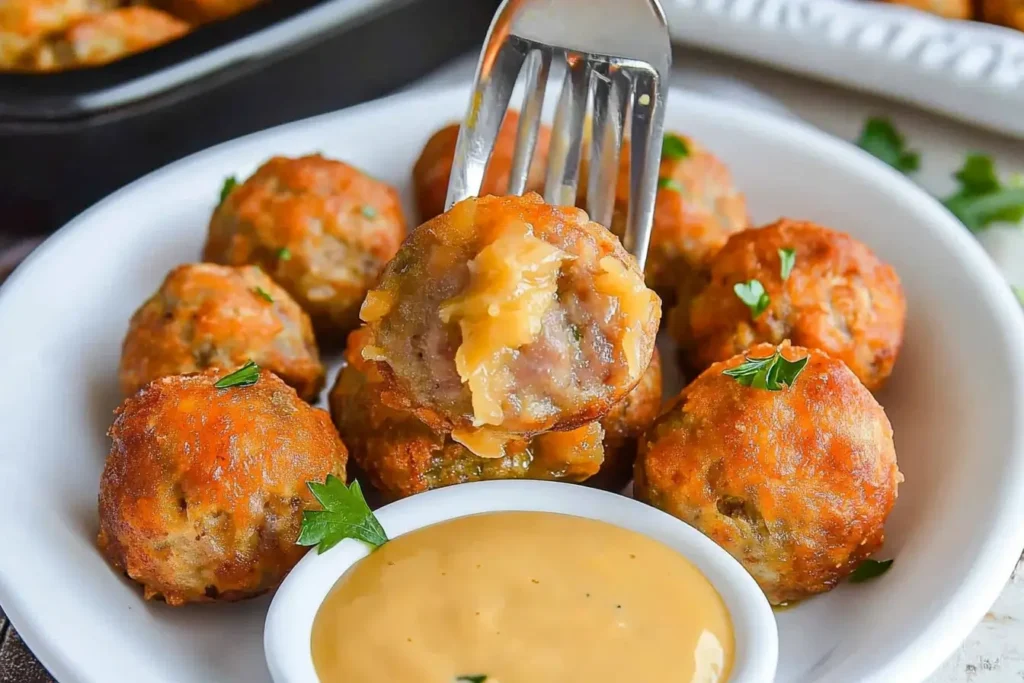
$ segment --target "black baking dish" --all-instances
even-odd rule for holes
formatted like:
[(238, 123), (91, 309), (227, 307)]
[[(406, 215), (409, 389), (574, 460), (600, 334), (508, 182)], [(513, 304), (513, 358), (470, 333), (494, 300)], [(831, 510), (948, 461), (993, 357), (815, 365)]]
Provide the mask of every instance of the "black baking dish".
[(206, 25), (177, 40), (102, 67), (48, 74), (0, 74), (0, 233), (34, 235), (48, 232), (114, 189), (151, 170), (194, 151), (249, 132), (372, 99), (411, 82), (480, 44), (499, 0), (271, 0), (224, 21)]

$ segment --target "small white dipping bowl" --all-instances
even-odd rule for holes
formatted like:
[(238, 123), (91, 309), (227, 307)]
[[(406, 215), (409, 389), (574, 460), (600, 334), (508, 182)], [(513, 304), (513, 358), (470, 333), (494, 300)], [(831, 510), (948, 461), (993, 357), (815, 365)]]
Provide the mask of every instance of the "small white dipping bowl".
[[(686, 557), (708, 578), (723, 599), (730, 614), (736, 640), (734, 666), (728, 683), (770, 683), (774, 678), (778, 656), (778, 634), (771, 607), (753, 579), (736, 560), (697, 530), (661, 511), (621, 495), (565, 483), (517, 480), (480, 482), (456, 485), (416, 495), (382, 507), (375, 513), (390, 538), (440, 522), (472, 514), (502, 511), (535, 511), (567, 514), (606, 522), (644, 534), (667, 545)], [(264, 635), (265, 655), (274, 683), (318, 683), (311, 652), (311, 633), (316, 613), (334, 584), (352, 565), (370, 553), (368, 547), (360, 541), (346, 540), (322, 555), (312, 550), (297, 565), (278, 590), (267, 615)]]

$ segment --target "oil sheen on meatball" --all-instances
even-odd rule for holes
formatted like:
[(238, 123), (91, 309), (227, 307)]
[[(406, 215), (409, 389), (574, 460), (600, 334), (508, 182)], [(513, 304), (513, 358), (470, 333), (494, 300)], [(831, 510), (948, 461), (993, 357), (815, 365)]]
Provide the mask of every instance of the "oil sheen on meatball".
[(517, 439), (506, 444), (503, 458), (478, 457), (446, 434), (434, 432), (410, 412), (386, 406), (381, 399), (384, 381), (375, 364), (363, 358), (361, 352), (368, 335), (364, 328), (351, 334), (346, 352), (347, 365), (341, 370), (330, 394), (331, 415), (351, 454), (352, 463), (387, 500), (393, 500), (431, 489), (472, 481), (503, 479), (535, 479), (580, 482), (597, 473), (603, 462), (602, 429), (597, 423), (590, 423), (573, 431), (544, 433), (531, 439)]
[[(902, 342), (906, 305), (901, 284), (895, 271), (876, 257), (868, 247), (848, 235), (808, 222), (783, 219), (766, 227), (738, 233), (710, 260), (706, 279), (692, 299), (681, 301), (671, 316), (670, 326), (692, 369), (698, 372), (713, 362), (724, 360), (759, 342), (779, 343), (787, 338), (795, 345), (820, 349), (845, 362), (871, 391), (880, 388), (891, 373)], [(770, 301), (757, 316), (737, 295), (733, 287), (757, 279)], [(782, 250), (794, 251), (793, 270), (782, 279)]]
[(635, 262), (611, 233), (589, 220), (581, 209), (546, 205), (535, 193), (522, 197), (490, 197), (466, 200), (415, 230), (386, 269), (379, 287), (368, 294), (361, 313), (371, 333), (363, 356), (378, 363), (387, 384), (384, 400), (393, 406), (410, 408), (434, 430), (447, 431), (479, 456), (503, 456), (500, 440), (512, 436), (528, 436), (551, 429), (569, 430), (602, 416), (634, 387), (649, 363), (660, 316), (660, 300), (644, 283)]
[(51, 70), (102, 65), (151, 48), (182, 36), (191, 29), (188, 24), (165, 12), (144, 6), (132, 6), (88, 16), (75, 22), (64, 31), (48, 38), (32, 50), (27, 57), (26, 66), (36, 70)]
[[(883, 524), (894, 503), (902, 477), (897, 468), (892, 429), (881, 406), (842, 362), (817, 351), (784, 345), (781, 352), (789, 361), (809, 357), (806, 366), (791, 385), (776, 392), (744, 385), (722, 372), (745, 363), (742, 354), (711, 366), (681, 392), (644, 438), (636, 466), (634, 489), (637, 497), (699, 529), (742, 563), (774, 605), (800, 599), (831, 589), (881, 546), (884, 535)], [(750, 358), (770, 357), (777, 347), (763, 343), (747, 351)]]
[(20, 67), (28, 51), (46, 36), (61, 31), (73, 22), (93, 14), (101, 12), (116, 6), (115, 0), (3, 0), (0, 4), (0, 68), (9, 69)]
[(660, 355), (656, 348), (650, 362), (641, 379), (625, 398), (613, 407), (600, 421), (604, 434), (604, 460), (598, 473), (585, 481), (586, 485), (613, 491), (621, 491), (632, 478), (639, 440), (655, 420), (659, 413), (662, 399), (662, 373)]
[(123, 392), (128, 396), (153, 380), (168, 375), (192, 373), (209, 368), (233, 369), (251, 360), (281, 377), (306, 400), (314, 400), (323, 386), (325, 373), (320, 361), (309, 318), (289, 295), (256, 266), (230, 267), (211, 264), (190, 264), (177, 267), (170, 272), (157, 292), (147, 300), (133, 316), (122, 349), (119, 377)]
[(161, 598), (171, 605), (249, 598), (274, 588), (307, 550), (296, 543), (304, 510), (319, 508), (306, 483), (324, 480), (329, 473), (345, 480), (347, 453), (326, 412), (310, 407), (274, 374), (262, 370), (255, 385), (218, 389), (213, 385), (226, 373), (212, 369), (200, 374), (160, 378), (121, 404), (109, 433), (113, 442), (100, 483), (98, 546), (112, 565), (143, 586), (146, 599)]
[(212, 216), (203, 257), (206, 261), (230, 265), (258, 264), (293, 297), (311, 317), (321, 345), (343, 345), (346, 333), (357, 326), (359, 307), (368, 289), (375, 284), (385, 264), (394, 256), (407, 230), (397, 190), (344, 163), (316, 155), (297, 158), (274, 157), (265, 163), (253, 176), (229, 192)]
[[(730, 235), (745, 229), (748, 225), (745, 197), (734, 186), (729, 170), (722, 161), (690, 137), (674, 133), (666, 133), (663, 145), (651, 238), (645, 271), (647, 284), (668, 304), (674, 301), (678, 289), (687, 287), (709, 258), (723, 246)], [(628, 146), (624, 146), (620, 159), (612, 226), (613, 232), (622, 237), (624, 233), (628, 214), (630, 175)]]
[[(421, 219), (426, 221), (443, 213), (459, 130), (459, 124), (452, 124), (438, 131), (428, 140), (413, 169), (413, 180)], [(481, 187), (480, 196), (507, 194), (509, 176), (513, 159), (519, 117), (517, 111), (509, 110), (499, 130)], [(543, 124), (539, 129), (537, 141), (528, 176), (526, 187), (527, 191), (543, 192), (547, 154), (550, 141), (550, 128)]]

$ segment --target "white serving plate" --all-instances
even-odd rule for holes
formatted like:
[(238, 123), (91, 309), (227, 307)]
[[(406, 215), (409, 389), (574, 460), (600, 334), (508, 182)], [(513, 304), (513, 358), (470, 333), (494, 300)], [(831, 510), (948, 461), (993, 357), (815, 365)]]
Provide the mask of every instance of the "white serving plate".
[(949, 20), (904, 7), (871, 0), (663, 0), (673, 39), (750, 59), (857, 89), (894, 98), (1017, 137), (1024, 137), (1024, 32), (977, 22)]
[[(412, 530), (464, 516), (498, 511), (531, 511), (558, 513), (602, 521), (640, 533), (671, 547), (692, 562), (713, 584), (730, 614), (735, 638), (735, 655), (729, 683), (771, 683), (776, 669), (778, 650), (778, 633), (771, 607), (755, 581), (734, 558), (701, 533), (661, 511), (621, 495), (582, 486), (558, 482), (521, 480), (477, 482), (430, 491), (394, 502), (377, 510), (377, 517), (391, 540)], [(367, 544), (349, 538), (325, 554), (310, 552), (295, 567), (275, 595), (267, 617), (264, 641), (267, 662), (275, 683), (318, 683), (310, 645), (315, 616), (329, 592), (348, 569), (371, 552)]]
[[(131, 313), (159, 284), (169, 267), (198, 258), (208, 218), (227, 174), (248, 175), (270, 154), (323, 153), (350, 161), (400, 188), (411, 215), (410, 168), (431, 131), (463, 114), (468, 90), (456, 87), (431, 93), (413, 92), (255, 134), (183, 159), (134, 183), (84, 213), (37, 250), (0, 291), (0, 602), (25, 641), (62, 683), (204, 683), (268, 681), (260, 637), (269, 599), (177, 609), (142, 601), (139, 590), (109, 569), (95, 548), (97, 484), (109, 443), (104, 434), (120, 397), (115, 378), (120, 346)], [(885, 555), (897, 558), (893, 570), (872, 584), (848, 585), (779, 614), (779, 683), (839, 682), (910, 683), (923, 679), (962, 640), (999, 594), (1024, 543), (1024, 322), (1011, 293), (977, 242), (927, 194), (871, 157), (803, 124), (674, 91), (667, 112), (668, 126), (694, 135), (728, 162), (757, 223), (783, 215), (811, 219), (855, 234), (893, 265), (903, 278), (909, 309), (906, 341), (889, 386), (880, 397), (894, 425), (900, 465), (907, 479), (889, 522)]]

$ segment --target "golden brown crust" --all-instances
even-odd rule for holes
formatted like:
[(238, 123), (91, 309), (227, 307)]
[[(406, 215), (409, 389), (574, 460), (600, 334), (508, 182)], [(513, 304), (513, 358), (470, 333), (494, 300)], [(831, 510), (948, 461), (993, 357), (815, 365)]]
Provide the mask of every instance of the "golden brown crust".
[[(882, 545), (884, 522), (895, 501), (900, 480), (890, 425), (881, 406), (842, 362), (817, 351), (782, 345), (783, 356), (793, 361), (809, 355), (808, 364), (792, 386), (776, 392), (746, 387), (722, 372), (745, 362), (742, 354), (711, 366), (680, 393), (645, 436), (635, 470), (634, 489), (637, 497), (696, 527), (738, 559), (754, 577), (773, 604), (797, 600), (832, 588)], [(777, 347), (762, 343), (746, 352), (751, 358), (772, 356)]]
[[(250, 360), (280, 376), (306, 400), (314, 400), (324, 385), (325, 371), (320, 361), (309, 318), (289, 295), (256, 266), (230, 267), (211, 264), (186, 264), (172, 269), (156, 293), (141, 306), (132, 317), (122, 349), (119, 376), (122, 391), (129, 396), (153, 380), (168, 375), (193, 373), (208, 368), (234, 369)], [(273, 299), (268, 301), (260, 292)]]
[[(809, 222), (783, 219), (764, 227), (738, 233), (710, 260), (703, 285), (691, 299), (681, 301), (670, 317), (670, 329), (682, 348), (692, 370), (698, 371), (760, 342), (779, 343), (787, 338), (795, 345), (819, 349), (845, 362), (870, 390), (880, 389), (892, 370), (902, 342), (906, 305), (900, 280), (892, 268), (878, 259), (868, 247), (846, 234)], [(757, 279), (772, 300), (765, 311), (752, 321), (750, 308), (732, 291), (735, 284)], [(787, 281), (781, 279), (779, 249), (795, 249), (795, 265)]]
[(94, 14), (108, 10), (116, 5), (115, 0), (3, 0), (0, 4), (0, 68), (9, 69), (25, 66), (22, 62), (27, 52), (48, 35), (61, 31), (74, 22)]
[(29, 53), (23, 62), (23, 66), (35, 70), (54, 70), (102, 65), (154, 47), (182, 36), (191, 29), (188, 24), (167, 13), (146, 6), (132, 6), (86, 16), (77, 21), (60, 34), (49, 37)]
[(261, 166), (253, 176), (234, 189), (213, 213), (203, 260), (230, 265), (257, 264), (289, 292), (311, 317), (320, 343), (325, 346), (343, 344), (346, 333), (358, 325), (358, 309), (368, 289), (375, 284), (384, 265), (394, 256), (407, 230), (397, 190), (342, 162), (315, 155), (298, 158), (274, 157)]
[(318, 506), (305, 483), (333, 474), (344, 480), (347, 452), (324, 411), (311, 408), (274, 374), (263, 370), (254, 386), (219, 389), (213, 387), (224, 371), (209, 370), (200, 374), (160, 378), (121, 404), (110, 430), (112, 445), (99, 486), (100, 549), (113, 566), (144, 586), (146, 599), (162, 598), (169, 604), (244, 599), (264, 592), (277, 585), (306, 551), (296, 543), (303, 511)]
[[(657, 192), (651, 238), (645, 271), (647, 284), (656, 291), (667, 305), (674, 302), (677, 290), (688, 285), (705, 264), (725, 243), (729, 236), (748, 227), (748, 221), (745, 198), (735, 187), (728, 169), (722, 161), (689, 136), (667, 133), (681, 139), (687, 151), (682, 158), (662, 158), (659, 171), (660, 186)], [(620, 157), (620, 170), (618, 175), (612, 229), (620, 237), (624, 234), (628, 212), (629, 190), (629, 148), (626, 144)]]
[[(413, 182), (421, 220), (426, 221), (443, 213), (460, 124), (451, 124), (434, 133), (428, 141), (416, 162), (413, 171)], [(514, 153), (519, 114), (514, 110), (509, 110), (499, 130), (481, 187), (480, 196), (506, 194)], [(543, 124), (539, 130), (534, 155), (532, 159), (526, 187), (527, 191), (542, 192), (550, 137), (550, 128)]]
[[(535, 193), (521, 197), (488, 197), (467, 200), (415, 230), (386, 269), (380, 284), (366, 300), (387, 302), (380, 311), (365, 312), (373, 352), (384, 380), (383, 400), (395, 408), (410, 410), (437, 432), (474, 427), (475, 398), (457, 370), (456, 353), (464, 339), (458, 323), (442, 321), (441, 306), (466, 292), (473, 275), (468, 264), (499, 238), (519, 228), (528, 229), (537, 242), (555, 246), (566, 257), (559, 267), (557, 288), (532, 341), (516, 350), (502, 367), (515, 382), (503, 399), (500, 428), (504, 432), (527, 436), (551, 429), (570, 430), (599, 418), (626, 395), (639, 380), (651, 357), (660, 314), (660, 300), (644, 286), (636, 263), (613, 235), (596, 223), (589, 222), (581, 209), (545, 205)], [(639, 314), (629, 307), (629, 297), (604, 291), (601, 279), (610, 267), (620, 268), (621, 279), (636, 287), (634, 300), (643, 302)]]
[(516, 440), (506, 445), (506, 455), (500, 458), (484, 458), (476, 455), (447, 435), (434, 432), (409, 412), (388, 407), (381, 400), (382, 379), (374, 363), (364, 359), (360, 353), (368, 338), (368, 331), (361, 329), (350, 334), (345, 367), (340, 371), (330, 394), (330, 407), (332, 418), (350, 451), (353, 470), (382, 493), (385, 500), (394, 500), (435, 488), (471, 481), (522, 478), (580, 482), (598, 472), (603, 460), (602, 430), (595, 422), (573, 431), (545, 433), (530, 440)]

